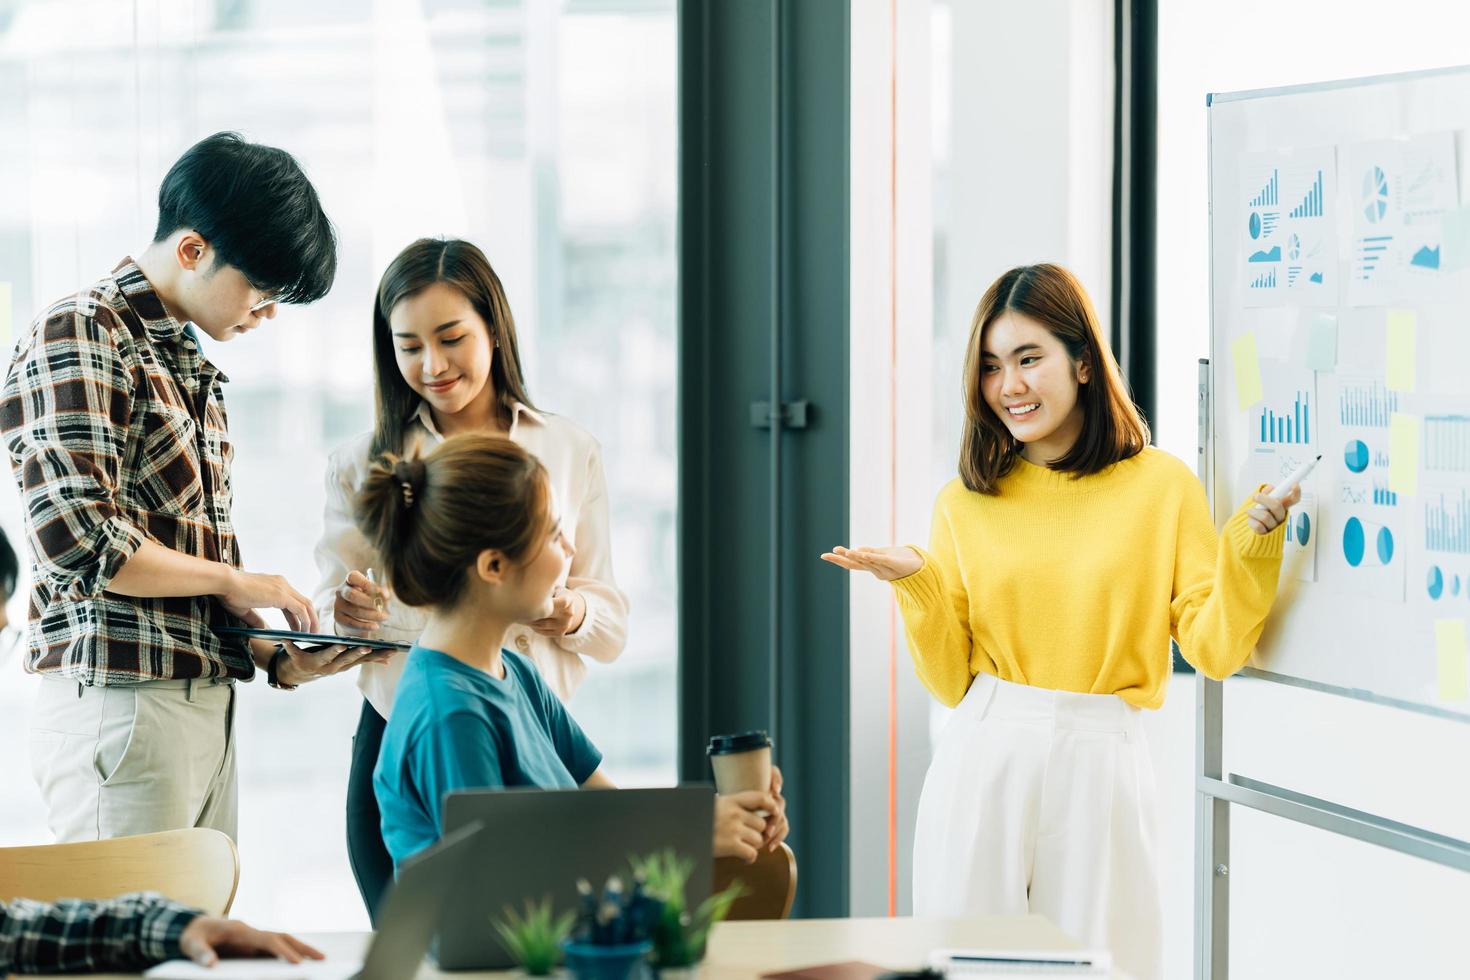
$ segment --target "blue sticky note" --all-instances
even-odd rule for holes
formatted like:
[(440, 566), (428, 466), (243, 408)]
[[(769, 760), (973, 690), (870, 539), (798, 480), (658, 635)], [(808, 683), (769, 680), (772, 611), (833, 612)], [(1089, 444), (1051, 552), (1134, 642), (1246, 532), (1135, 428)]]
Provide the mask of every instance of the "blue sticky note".
[(1310, 328), (1306, 362), (1308, 367), (1319, 372), (1334, 373), (1337, 360), (1337, 341), (1338, 327), (1336, 315), (1319, 313), (1314, 315)]

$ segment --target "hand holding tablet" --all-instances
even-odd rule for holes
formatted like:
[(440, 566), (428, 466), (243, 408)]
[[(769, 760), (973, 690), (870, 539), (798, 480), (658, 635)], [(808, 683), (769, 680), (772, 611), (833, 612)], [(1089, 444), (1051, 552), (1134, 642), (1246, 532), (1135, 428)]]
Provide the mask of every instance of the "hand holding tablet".
[(367, 648), (376, 650), (393, 651), (410, 649), (411, 644), (401, 642), (350, 636), (312, 633), (283, 629), (244, 627), (222, 627), (215, 630), (218, 635), (292, 642), (306, 653), (322, 647), (338, 645), (348, 648)]

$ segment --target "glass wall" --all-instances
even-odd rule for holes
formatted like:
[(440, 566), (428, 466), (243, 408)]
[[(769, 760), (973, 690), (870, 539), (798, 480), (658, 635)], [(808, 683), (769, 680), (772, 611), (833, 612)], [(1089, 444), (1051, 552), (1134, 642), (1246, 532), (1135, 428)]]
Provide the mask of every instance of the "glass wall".
[[(594, 665), (572, 709), (606, 754), (609, 774), (623, 785), (672, 783), (675, 773), (675, 335), (676, 67), (675, 0), (321, 0), (22, 0), (0, 8), (0, 240), (0, 340), (4, 347), (44, 305), (103, 274), (151, 238), (158, 182), (179, 153), (205, 134), (228, 128), (293, 152), (315, 182), (342, 243), (337, 285), (313, 306), (284, 309), (264, 331), (206, 352), (231, 378), (225, 396), (237, 445), (235, 515), (247, 568), (284, 574), (303, 592), (316, 586), (310, 545), (320, 533), (325, 455), (371, 425), (370, 313), (377, 277), (397, 250), (424, 234), (466, 237), (483, 247), (505, 283), (521, 336), (532, 396), (541, 408), (571, 417), (601, 440), (608, 472), (615, 571), (632, 607), (627, 653), (612, 666)], [(258, 682), (241, 688), (241, 885), (234, 912), (253, 921), (305, 930), (353, 929), (366, 923), (346, 861), (343, 810), (351, 737), (360, 700), (351, 678), (333, 678), (286, 696)], [(35, 680), (13, 655), (0, 664), (0, 791), (0, 844), (49, 841), (23, 747)], [(0, 480), (0, 524), (20, 548), (20, 507), (12, 480)], [(23, 618), (25, 582), (8, 609)]]

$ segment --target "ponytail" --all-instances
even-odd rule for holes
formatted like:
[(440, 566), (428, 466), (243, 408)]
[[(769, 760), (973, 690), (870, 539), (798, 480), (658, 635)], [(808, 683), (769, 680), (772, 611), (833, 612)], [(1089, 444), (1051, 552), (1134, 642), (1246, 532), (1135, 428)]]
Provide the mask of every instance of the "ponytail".
[(411, 606), (453, 606), (462, 594), (468, 570), (484, 550), (499, 550), (515, 563), (535, 555), (551, 528), (549, 479), (540, 461), (506, 438), (480, 434), (464, 434), (446, 440), (426, 455), (406, 457), (386, 453), (373, 464), (356, 499), (356, 523), (380, 555), (391, 586), (402, 601)]

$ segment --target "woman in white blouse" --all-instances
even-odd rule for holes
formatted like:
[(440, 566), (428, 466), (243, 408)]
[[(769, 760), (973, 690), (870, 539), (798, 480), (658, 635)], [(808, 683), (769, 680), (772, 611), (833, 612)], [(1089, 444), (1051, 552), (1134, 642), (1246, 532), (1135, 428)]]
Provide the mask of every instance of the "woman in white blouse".
[[(521, 625), (509, 636), (516, 650), (532, 659), (550, 687), (565, 703), (586, 675), (585, 656), (607, 664), (617, 658), (625, 645), (628, 604), (614, 582), (610, 557), (606, 484), (599, 445), (591, 435), (567, 419), (533, 409), (524, 385), (513, 320), (501, 283), (483, 253), (470, 242), (421, 238), (398, 255), (383, 274), (375, 301), (373, 335), (376, 387), (376, 428), (331, 454), (328, 471), (324, 534), (315, 551), (321, 582), (314, 599), (325, 630), (410, 642), (417, 640), (426, 619), (370, 580), (366, 572), (384, 565), (353, 522), (352, 505), (371, 460), (386, 452), (404, 455), (458, 433), (474, 431), (504, 435), (538, 457), (549, 472), (561, 520), (576, 549), (569, 574), (549, 618)], [(376, 922), (377, 905), (392, 874), (392, 863), (382, 840), (371, 778), (404, 656), (360, 670), (365, 701), (354, 741), (348, 796), (348, 846), (353, 870), (369, 912)]]

